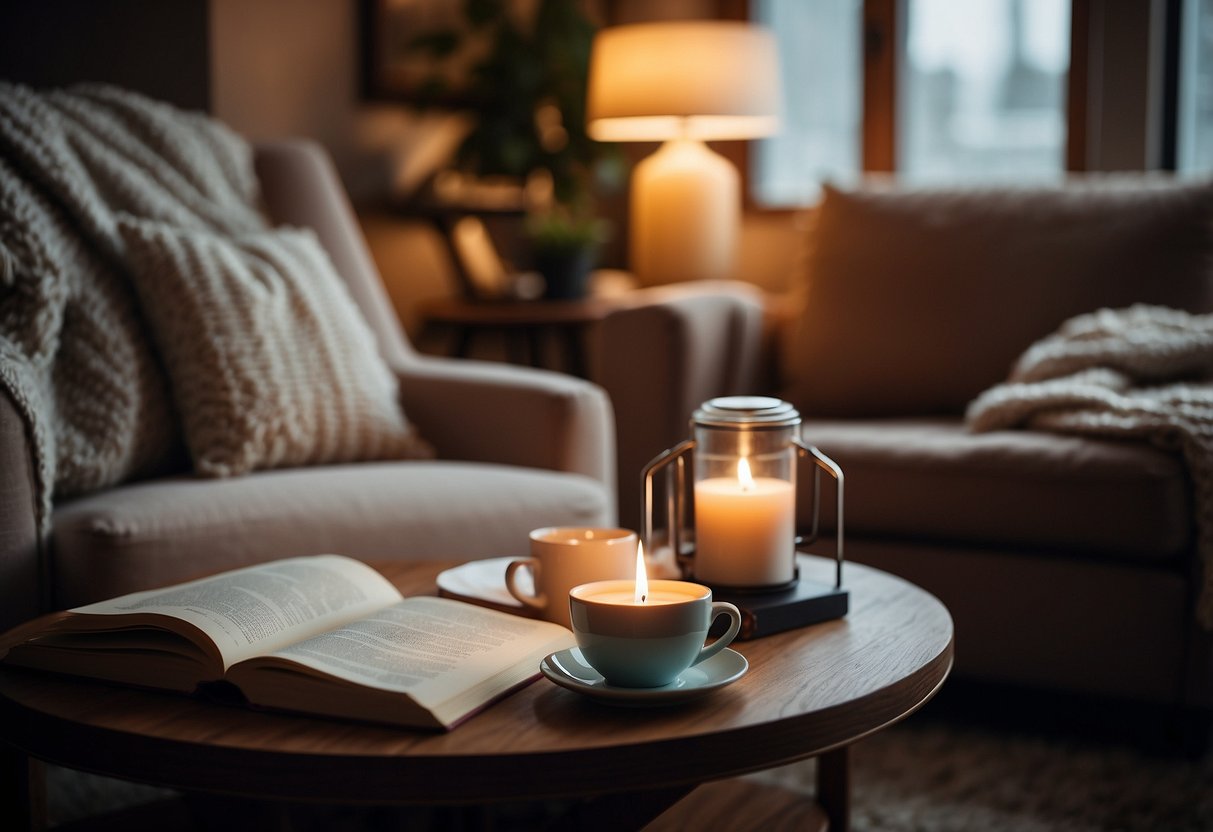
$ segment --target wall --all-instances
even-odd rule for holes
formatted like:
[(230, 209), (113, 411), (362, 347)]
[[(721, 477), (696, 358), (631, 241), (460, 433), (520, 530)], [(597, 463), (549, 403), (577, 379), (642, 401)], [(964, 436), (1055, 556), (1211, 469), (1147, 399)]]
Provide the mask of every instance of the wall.
[(191, 109), (205, 109), (209, 102), (209, 32), (206, 0), (126, 0), (106, 3), (95, 0), (6, 0), (0, 4), (0, 78), (40, 87), (63, 86), (87, 80), (121, 85)]
[[(395, 106), (369, 105), (359, 98), (357, 0), (210, 0), (212, 113), (252, 140), (299, 136), (317, 139), (330, 151), (349, 192), (359, 203), (372, 203), (395, 185), (404, 188), (416, 185), (420, 172), (411, 163), (425, 154), (435, 142), (449, 141), (450, 129), (444, 119), (412, 113)], [(368, 212), (361, 218), (372, 252), (397, 311), (411, 335), (419, 335), (417, 305), (429, 298), (447, 295), (454, 284), (440, 239), (428, 225), (378, 212)]]

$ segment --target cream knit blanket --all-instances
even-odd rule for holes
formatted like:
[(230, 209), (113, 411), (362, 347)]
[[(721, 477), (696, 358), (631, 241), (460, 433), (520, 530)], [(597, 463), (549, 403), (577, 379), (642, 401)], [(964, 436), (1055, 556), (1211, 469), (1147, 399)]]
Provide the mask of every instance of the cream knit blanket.
[(1146, 440), (1164, 448), (1182, 452), (1195, 487), (1194, 508), (1204, 581), (1195, 612), (1204, 628), (1213, 629), (1213, 320), (1213, 315), (1194, 315), (1167, 308), (1140, 305), (1118, 310), (1104, 309), (1068, 320), (1057, 332), (1033, 345), (1019, 360), (1008, 381), (981, 394), (969, 407), (966, 420), (974, 432), (1019, 427), (1073, 434)]
[(132, 289), (124, 277), (126, 252), (117, 219), (124, 214), (163, 221), (181, 228), (237, 233), (263, 230), (267, 225), (256, 207), (257, 185), (248, 144), (203, 114), (186, 113), (128, 92), (97, 85), (43, 93), (0, 81), (0, 383), (17, 404), (33, 442), (38, 492), (38, 527), (45, 540), (53, 498), (91, 490), (160, 470), (181, 446), (163, 369), (153, 353)]

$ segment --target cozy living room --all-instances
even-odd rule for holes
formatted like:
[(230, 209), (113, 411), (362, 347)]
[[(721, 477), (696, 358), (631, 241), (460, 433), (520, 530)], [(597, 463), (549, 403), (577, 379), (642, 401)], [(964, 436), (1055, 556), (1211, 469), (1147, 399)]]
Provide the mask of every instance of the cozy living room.
[(1211, 830), (1213, 817), (1213, 0), (15, 0), (0, 7), (0, 818), (5, 830), (571, 830)]

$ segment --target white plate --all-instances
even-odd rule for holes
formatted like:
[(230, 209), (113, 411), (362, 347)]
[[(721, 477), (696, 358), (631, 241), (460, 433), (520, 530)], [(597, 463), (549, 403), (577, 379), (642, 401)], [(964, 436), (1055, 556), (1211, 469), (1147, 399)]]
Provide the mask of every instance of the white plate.
[(675, 703), (701, 695), (729, 684), (743, 676), (748, 671), (748, 663), (744, 656), (728, 648), (683, 672), (671, 684), (657, 688), (633, 688), (608, 685), (602, 676), (587, 663), (577, 647), (550, 654), (541, 661), (540, 669), (543, 675), (559, 686), (614, 704), (637, 705), (657, 705)]

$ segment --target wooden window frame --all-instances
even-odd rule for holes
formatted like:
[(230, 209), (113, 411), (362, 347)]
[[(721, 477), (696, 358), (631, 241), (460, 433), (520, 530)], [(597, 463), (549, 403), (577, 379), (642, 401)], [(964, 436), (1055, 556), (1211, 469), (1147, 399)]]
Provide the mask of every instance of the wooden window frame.
[[(897, 78), (904, 41), (904, 0), (864, 0), (862, 14), (863, 57), (861, 155), (862, 173), (891, 173), (897, 170)], [(1067, 75), (1065, 171), (1084, 171), (1087, 166), (1087, 103), (1090, 56), (1090, 0), (1071, 0), (1070, 66)], [(742, 174), (745, 212), (768, 215), (791, 214), (803, 211), (804, 207), (769, 207), (756, 202), (752, 195), (750, 176), (750, 141), (713, 143), (714, 148), (737, 165)], [(750, 20), (750, 0), (729, 0), (722, 5), (721, 18)]]

